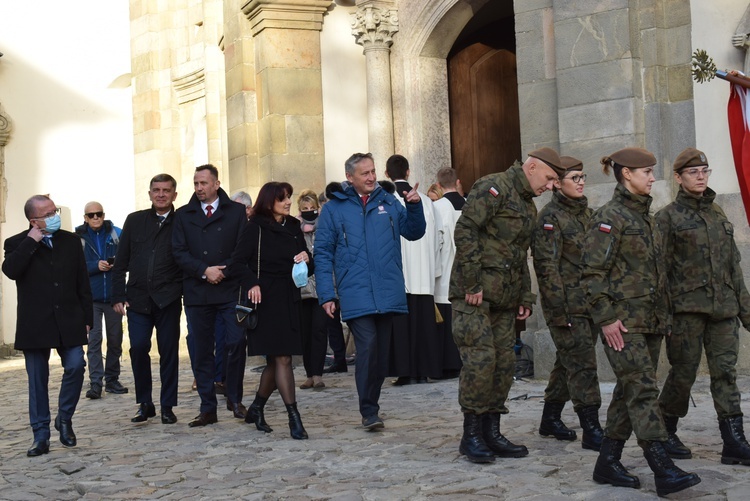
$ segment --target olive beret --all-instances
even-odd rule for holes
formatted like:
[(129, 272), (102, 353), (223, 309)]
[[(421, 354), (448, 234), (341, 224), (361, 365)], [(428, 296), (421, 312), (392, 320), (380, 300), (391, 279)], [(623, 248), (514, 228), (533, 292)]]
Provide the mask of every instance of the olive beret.
[(528, 156), (541, 160), (552, 168), (559, 177), (561, 177), (565, 174), (566, 170), (563, 166), (559, 155), (556, 151), (548, 147), (543, 147), (534, 150), (529, 153)]
[(601, 163), (606, 165), (613, 162), (623, 167), (632, 168), (642, 168), (656, 165), (657, 161), (654, 155), (647, 150), (635, 147), (629, 147), (617, 151), (601, 159)]
[(562, 166), (568, 171), (583, 171), (583, 165), (582, 161), (574, 157), (568, 156), (561, 156), (560, 158)]
[(689, 147), (682, 151), (677, 157), (673, 165), (674, 171), (678, 171), (684, 168), (699, 166), (708, 166), (708, 162), (705, 154), (701, 151), (693, 147)]

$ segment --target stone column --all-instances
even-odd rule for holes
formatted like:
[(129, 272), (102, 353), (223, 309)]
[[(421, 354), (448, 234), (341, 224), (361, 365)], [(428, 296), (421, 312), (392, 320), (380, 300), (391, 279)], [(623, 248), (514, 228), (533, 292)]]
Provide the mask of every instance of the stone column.
[[(9, 117), (5, 113), (1, 103), (0, 106), (0, 222), (6, 222), (6, 215), (5, 206), (6, 202), (7, 184), (4, 175), (4, 146), (8, 143), (12, 129), (12, 123)], [(0, 356), (6, 357), (15, 354), (12, 349), (12, 346), (6, 345), (5, 335), (2, 324), (0, 322)], [(2, 284), (0, 281), (0, 316), (3, 312), (3, 295)]]
[[(331, 0), (250, 0), (241, 8), (249, 21), (254, 42), (257, 112), (259, 185), (272, 180), (290, 182), (297, 193), (306, 188), (321, 192), (325, 185), (320, 33), (324, 15), (331, 4)], [(257, 177), (250, 176), (251, 181)]]
[(379, 172), (383, 172), (387, 158), (394, 153), (394, 132), (390, 64), (390, 48), (393, 42), (392, 37), (398, 30), (397, 10), (389, 8), (392, 4), (388, 2), (369, 0), (357, 2), (358, 11), (352, 15), (352, 33), (355, 38), (356, 43), (363, 46), (366, 59), (368, 115), (368, 133), (369, 149), (374, 155)]
[(12, 129), (12, 123), (9, 117), (5, 112), (1, 104), (0, 105), (0, 222), (5, 222), (5, 205), (7, 189), (7, 184), (4, 175), (4, 146), (8, 143)]

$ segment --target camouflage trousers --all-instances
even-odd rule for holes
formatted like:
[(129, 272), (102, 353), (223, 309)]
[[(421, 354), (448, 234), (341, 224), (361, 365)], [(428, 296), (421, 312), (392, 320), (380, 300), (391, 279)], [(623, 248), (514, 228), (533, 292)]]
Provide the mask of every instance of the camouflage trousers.
[(740, 404), (741, 395), (736, 384), (736, 367), (739, 346), (738, 321), (736, 317), (716, 321), (705, 314), (683, 313), (675, 313), (673, 317), (673, 330), (671, 336), (666, 338), (667, 355), (671, 366), (669, 374), (663, 386), (659, 399), (660, 406), (665, 415), (684, 417), (688, 412), (690, 392), (695, 380), (701, 357), (702, 348), (705, 348), (706, 358), (710, 376), (710, 387), (715, 409), (719, 419), (742, 415)]
[(667, 441), (667, 435), (658, 401), (659, 390), (657, 384), (656, 373), (662, 340), (662, 336), (647, 334), (626, 332), (622, 334), (624, 346), (620, 352), (607, 346), (602, 334), (602, 340), (606, 354), (617, 380), (613, 393), (612, 400), (608, 408), (605, 435), (614, 440), (627, 440), (633, 431), (639, 441)]
[(598, 409), (601, 405), (601, 397), (598, 378), (595, 347), (598, 336), (599, 330), (590, 319), (581, 317), (573, 317), (571, 321), (571, 327), (550, 326), (551, 337), (557, 349), (555, 361), (545, 392), (545, 402), (564, 403), (571, 399), (577, 412), (585, 407), (594, 406)]
[(459, 384), (459, 403), (463, 411), (479, 414), (490, 412), (508, 413), (505, 403), (513, 380), (516, 357), (514, 350), (515, 338), (515, 311), (506, 309), (499, 310), (491, 309), (486, 301), (479, 307), (467, 306), (464, 300), (453, 300), (453, 338), (459, 350), (463, 365), (460, 373)]

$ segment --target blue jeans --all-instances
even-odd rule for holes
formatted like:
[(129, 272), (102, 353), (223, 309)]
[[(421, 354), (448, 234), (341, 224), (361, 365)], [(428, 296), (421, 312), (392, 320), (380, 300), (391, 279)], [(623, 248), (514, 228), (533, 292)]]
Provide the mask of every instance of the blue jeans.
[(152, 302), (150, 314), (142, 314), (128, 308), (128, 328), (131, 347), (130, 353), (136, 392), (136, 403), (152, 403), (152, 377), (150, 352), (153, 331), (156, 327), (156, 339), (159, 355), (160, 376), (161, 384), (160, 402), (162, 407), (171, 407), (177, 405), (179, 358), (180, 317), (182, 308), (181, 301), (177, 299), (162, 309)]
[(360, 412), (364, 419), (378, 414), (380, 407), (378, 402), (382, 387), (388, 367), (388, 362), (392, 324), (392, 314), (374, 314), (348, 320), (348, 324), (353, 334), (357, 354), (355, 365), (355, 380), (359, 398), (359, 404)]
[[(38, 349), (33, 350), (23, 350), (29, 385), (29, 417), (35, 441), (42, 440), (49, 440), (51, 415), (50, 411), (48, 386), (50, 349)], [(56, 348), (64, 370), (59, 394), (58, 409), (58, 415), (61, 420), (67, 421), (71, 420), (79, 400), (84, 378), (85, 368), (84, 351), (82, 346), (76, 346), (65, 348)]]

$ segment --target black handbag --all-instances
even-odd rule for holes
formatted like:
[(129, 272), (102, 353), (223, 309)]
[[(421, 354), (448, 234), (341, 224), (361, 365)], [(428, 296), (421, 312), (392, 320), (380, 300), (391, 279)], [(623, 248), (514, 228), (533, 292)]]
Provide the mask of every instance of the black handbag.
[(257, 327), (258, 319), (258, 314), (257, 305), (252, 305), (247, 297), (247, 293), (243, 294), (243, 289), (240, 287), (238, 303), (235, 307), (236, 322), (245, 329), (252, 330)]
[[(258, 321), (258, 304), (252, 304), (247, 296), (247, 292), (243, 293), (242, 287), (240, 287), (239, 292), (238, 302), (235, 308), (236, 322), (242, 327), (247, 330), (253, 330), (257, 327)], [(256, 276), (259, 281), (260, 267), (261, 233), (260, 234), (260, 228), (259, 228), (257, 273)]]

